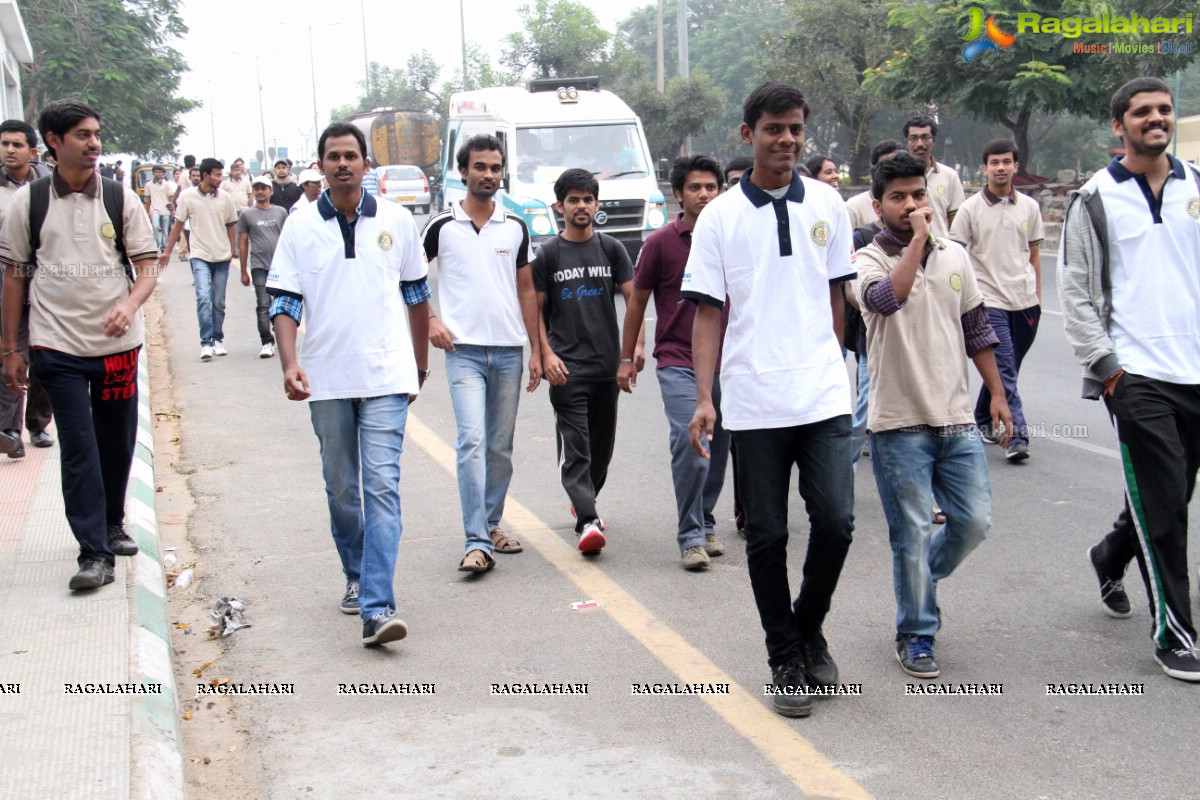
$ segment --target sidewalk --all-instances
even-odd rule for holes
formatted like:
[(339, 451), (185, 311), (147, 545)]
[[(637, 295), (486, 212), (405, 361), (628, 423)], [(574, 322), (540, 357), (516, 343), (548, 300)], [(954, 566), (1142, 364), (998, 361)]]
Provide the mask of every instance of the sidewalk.
[(58, 444), (46, 450), (27, 446), (27, 457), (17, 460), (0, 457), (0, 753), (0, 797), (175, 800), (184, 797), (180, 731), (172, 668), (165, 586), (157, 531), (148, 363), (143, 357), (139, 377), (139, 435), (127, 500), (126, 528), (142, 550), (135, 558), (116, 558), (116, 582), (93, 592), (71, 593), (66, 586), (76, 567), (77, 546), (63, 515)]

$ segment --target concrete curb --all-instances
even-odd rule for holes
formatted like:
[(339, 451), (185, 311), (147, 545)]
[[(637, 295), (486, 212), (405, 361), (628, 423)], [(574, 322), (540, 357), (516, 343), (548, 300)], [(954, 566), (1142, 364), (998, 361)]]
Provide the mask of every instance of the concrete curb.
[(137, 695), (132, 708), (130, 797), (139, 800), (183, 800), (186, 796), (184, 785), (183, 746), (173, 667), (165, 576), (159, 547), (154, 460), (153, 418), (148, 364), (144, 348), (139, 361), (138, 387), (139, 399), (137, 440), (127, 496), (127, 530), (137, 543), (140, 551), (133, 561), (134, 585), (130, 600), (131, 682), (160, 684), (162, 693)]

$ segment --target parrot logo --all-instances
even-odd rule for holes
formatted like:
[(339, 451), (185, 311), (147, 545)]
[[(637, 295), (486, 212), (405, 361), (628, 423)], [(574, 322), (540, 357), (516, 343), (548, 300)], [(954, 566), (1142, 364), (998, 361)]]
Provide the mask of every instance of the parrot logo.
[(1001, 48), (1009, 48), (1015, 41), (1015, 36), (1003, 31), (997, 26), (994, 14), (988, 17), (985, 25), (983, 9), (977, 7), (971, 7), (970, 12), (969, 31), (961, 38), (969, 42), (962, 47), (962, 54), (965, 62), (969, 63), (986, 51), (997, 51)]

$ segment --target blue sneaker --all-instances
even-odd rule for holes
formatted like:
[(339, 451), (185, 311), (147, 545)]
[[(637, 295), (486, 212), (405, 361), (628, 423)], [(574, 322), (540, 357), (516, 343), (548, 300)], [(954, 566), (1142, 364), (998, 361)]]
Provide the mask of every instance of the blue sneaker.
[(940, 673), (939, 667), (934, 658), (933, 647), (933, 637), (917, 635), (902, 635), (896, 642), (896, 657), (904, 672), (913, 677), (919, 678), (930, 679), (938, 677)]

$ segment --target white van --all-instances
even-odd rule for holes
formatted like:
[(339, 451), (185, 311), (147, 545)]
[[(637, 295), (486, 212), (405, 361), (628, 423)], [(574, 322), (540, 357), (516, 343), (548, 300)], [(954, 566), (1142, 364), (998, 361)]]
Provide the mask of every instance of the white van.
[(552, 237), (563, 228), (563, 218), (556, 212), (553, 184), (562, 171), (576, 166), (592, 171), (599, 183), (599, 207), (593, 227), (622, 241), (635, 260), (644, 237), (667, 224), (665, 200), (657, 182), (641, 122), (633, 111), (616, 95), (600, 89), (596, 78), (531, 80), (530, 87), (498, 87), (458, 93), (451, 95), (447, 135), (444, 140), (442, 209), (465, 198), (465, 184), (455, 161), (458, 148), (469, 138), (484, 133), (499, 137), (507, 155), (503, 187), (496, 196), (506, 209), (523, 216), (534, 242)]

